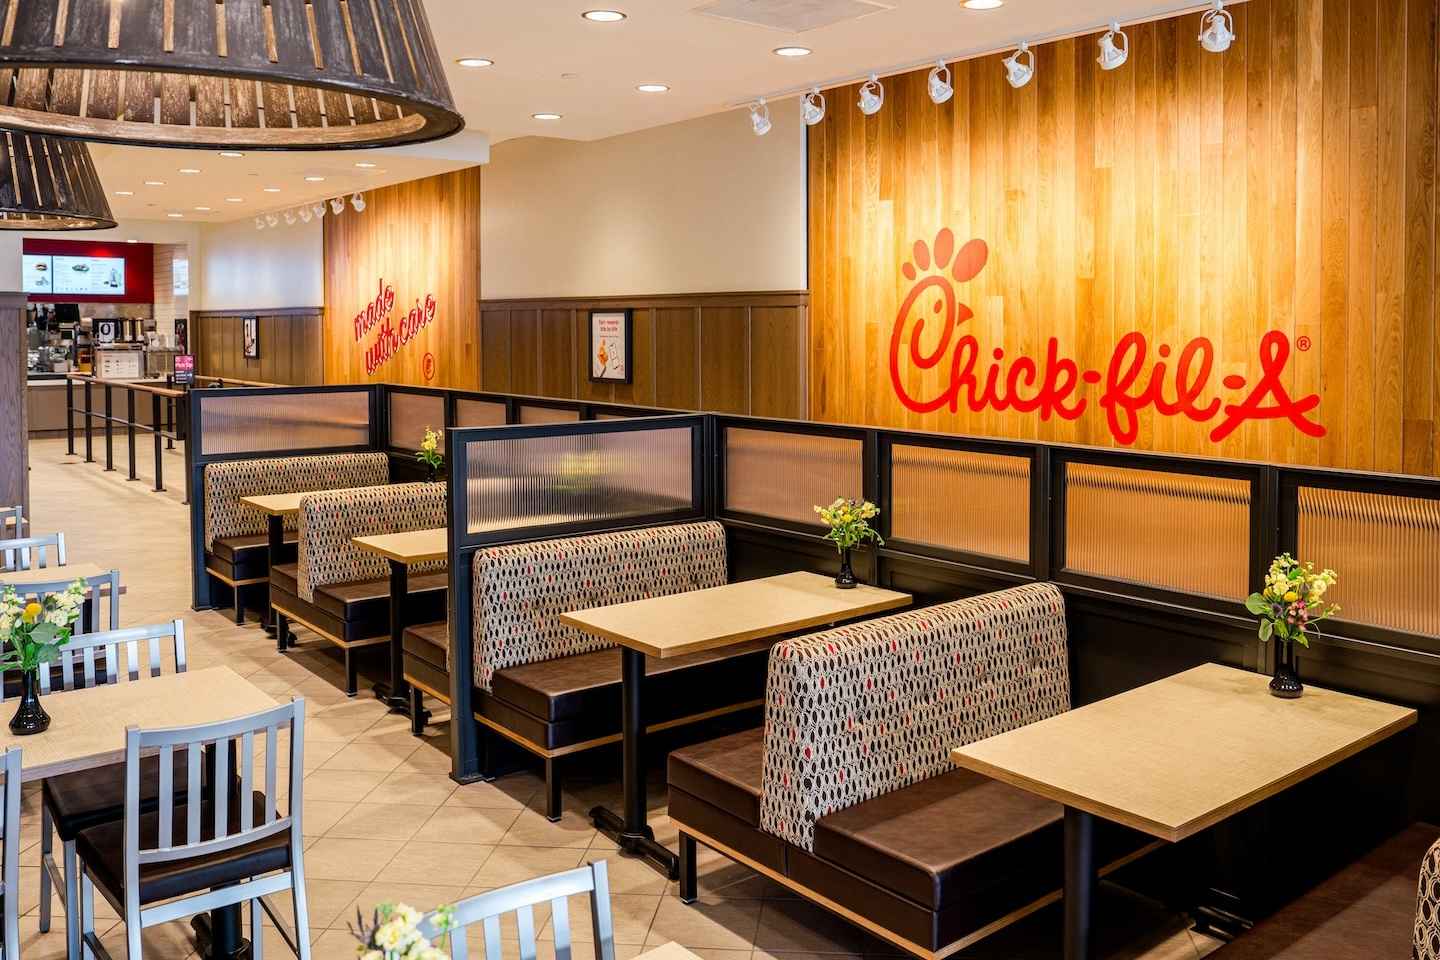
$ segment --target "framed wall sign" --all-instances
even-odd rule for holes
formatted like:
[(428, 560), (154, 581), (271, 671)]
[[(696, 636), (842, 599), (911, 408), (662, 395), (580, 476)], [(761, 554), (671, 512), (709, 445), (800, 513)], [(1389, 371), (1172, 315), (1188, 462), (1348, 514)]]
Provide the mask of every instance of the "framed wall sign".
[(628, 384), (632, 382), (631, 358), (633, 341), (633, 311), (629, 309), (619, 310), (592, 310), (589, 315), (589, 337), (590, 381), (596, 382)]
[(184, 354), (189, 352), (188, 335), (188, 318), (175, 318), (173, 322), (174, 324), (174, 344), (178, 352)]
[(242, 317), (243, 343), (243, 357), (247, 359), (256, 359), (260, 356), (258, 338), (258, 317)]
[(194, 356), (187, 354), (177, 354), (173, 359), (173, 368), (174, 384), (192, 384), (194, 379)]

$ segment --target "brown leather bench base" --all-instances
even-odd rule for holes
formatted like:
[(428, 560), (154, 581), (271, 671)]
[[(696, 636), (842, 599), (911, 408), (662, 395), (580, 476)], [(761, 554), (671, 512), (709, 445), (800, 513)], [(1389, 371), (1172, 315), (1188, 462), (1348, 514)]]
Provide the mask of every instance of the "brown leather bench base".
[[(241, 583), (266, 582), (269, 567), (268, 534), (257, 534), (221, 538), (212, 542), (206, 554), (206, 568), (226, 583)], [(280, 563), (295, 563), (298, 547), (296, 531), (286, 531)]]
[(1214, 960), (1374, 960), (1411, 957), (1417, 900), (1417, 879), (1424, 856), (1440, 834), (1440, 827), (1423, 824), (1411, 825), (1264, 920), (1230, 944), (1209, 955)]
[[(389, 579), (330, 585), (316, 588), (313, 603), (298, 597), (295, 564), (277, 565), (270, 575), (271, 605), (287, 616), (315, 630), (339, 645), (364, 645), (389, 641)], [(411, 621), (429, 621), (444, 613), (448, 575), (444, 571), (411, 577), (411, 588), (405, 611)]]

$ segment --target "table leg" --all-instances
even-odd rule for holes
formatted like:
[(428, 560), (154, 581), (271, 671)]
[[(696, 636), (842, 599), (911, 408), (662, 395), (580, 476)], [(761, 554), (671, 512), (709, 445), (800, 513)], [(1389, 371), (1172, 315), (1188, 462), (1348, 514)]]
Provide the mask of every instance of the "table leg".
[(207, 914), (200, 914), (192, 918), (191, 924), (196, 938), (197, 954), (206, 960), (247, 960), (251, 955), (251, 943), (242, 936), (242, 908), (239, 903), (216, 909)]
[(390, 676), (388, 682), (383, 681), (375, 685), (374, 691), (378, 699), (387, 705), (391, 711), (409, 716), (411, 711), (408, 687), (403, 675), (403, 632), (405, 624), (405, 605), (408, 601), (408, 566), (404, 563), (390, 558), (390, 641), (388, 646), (390, 666)]
[(1092, 913), (1092, 898), (1096, 877), (1093, 854), (1093, 816), (1087, 812), (1066, 806), (1064, 813), (1065, 870), (1064, 881), (1064, 960), (1089, 960)]
[[(267, 547), (268, 561), (267, 572), (274, 569), (283, 551), (284, 537), (284, 516), (270, 515), (267, 519), (268, 543)], [(262, 612), (262, 627), (268, 634), (276, 635), (276, 626), (269, 600), (269, 589), (267, 584), (266, 589), (266, 599)]]
[(616, 841), (622, 852), (644, 859), (670, 879), (679, 879), (679, 861), (677, 855), (656, 841), (647, 820), (646, 783), (642, 752), (644, 732), (642, 712), (642, 685), (645, 673), (645, 654), (622, 646), (623, 721), (623, 752), (624, 817), (603, 806), (597, 806), (591, 810), (592, 821), (596, 827)]

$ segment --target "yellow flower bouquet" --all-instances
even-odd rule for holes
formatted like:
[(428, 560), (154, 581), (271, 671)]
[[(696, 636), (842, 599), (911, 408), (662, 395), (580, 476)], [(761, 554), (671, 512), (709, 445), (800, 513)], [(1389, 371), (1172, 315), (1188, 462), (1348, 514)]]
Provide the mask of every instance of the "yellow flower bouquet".
[(1246, 601), (1246, 609), (1259, 618), (1258, 636), (1261, 642), (1276, 640), (1279, 645), (1275, 676), (1271, 684), (1271, 693), (1284, 698), (1298, 697), (1303, 690), (1298, 673), (1298, 663), (1294, 649), (1295, 644), (1308, 648), (1310, 632), (1318, 632), (1315, 624), (1339, 612), (1339, 606), (1324, 599), (1327, 592), (1338, 580), (1335, 571), (1327, 569), (1316, 572), (1313, 563), (1301, 563), (1287, 553), (1275, 558), (1267, 572), (1262, 590), (1251, 594)]
[(827, 506), (815, 506), (814, 510), (827, 530), (824, 538), (833, 542), (841, 556), (841, 571), (836, 577), (836, 586), (842, 589), (854, 588), (858, 582), (851, 568), (850, 551), (870, 541), (883, 546), (883, 540), (876, 530), (870, 526), (870, 521), (879, 515), (880, 509), (870, 501), (838, 498)]
[(440, 450), (440, 446), (443, 440), (443, 433), (435, 431), (427, 426), (420, 448), (416, 453), (416, 459), (427, 466), (430, 480), (435, 480), (442, 469), (444, 464), (444, 457)]

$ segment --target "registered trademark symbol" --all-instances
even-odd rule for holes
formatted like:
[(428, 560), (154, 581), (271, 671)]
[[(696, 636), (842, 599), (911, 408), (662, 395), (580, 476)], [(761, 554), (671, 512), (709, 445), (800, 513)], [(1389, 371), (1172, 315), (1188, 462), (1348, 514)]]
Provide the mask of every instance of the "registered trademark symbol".
[(1296, 344), (1297, 349), (1302, 352), (1305, 352), (1311, 350), (1312, 342), (1310, 337), (1302, 335), (1297, 339)]
[(435, 372), (435, 367), (436, 363), (433, 353), (427, 352), (423, 358), (422, 366), (423, 378), (427, 382), (433, 379)]

